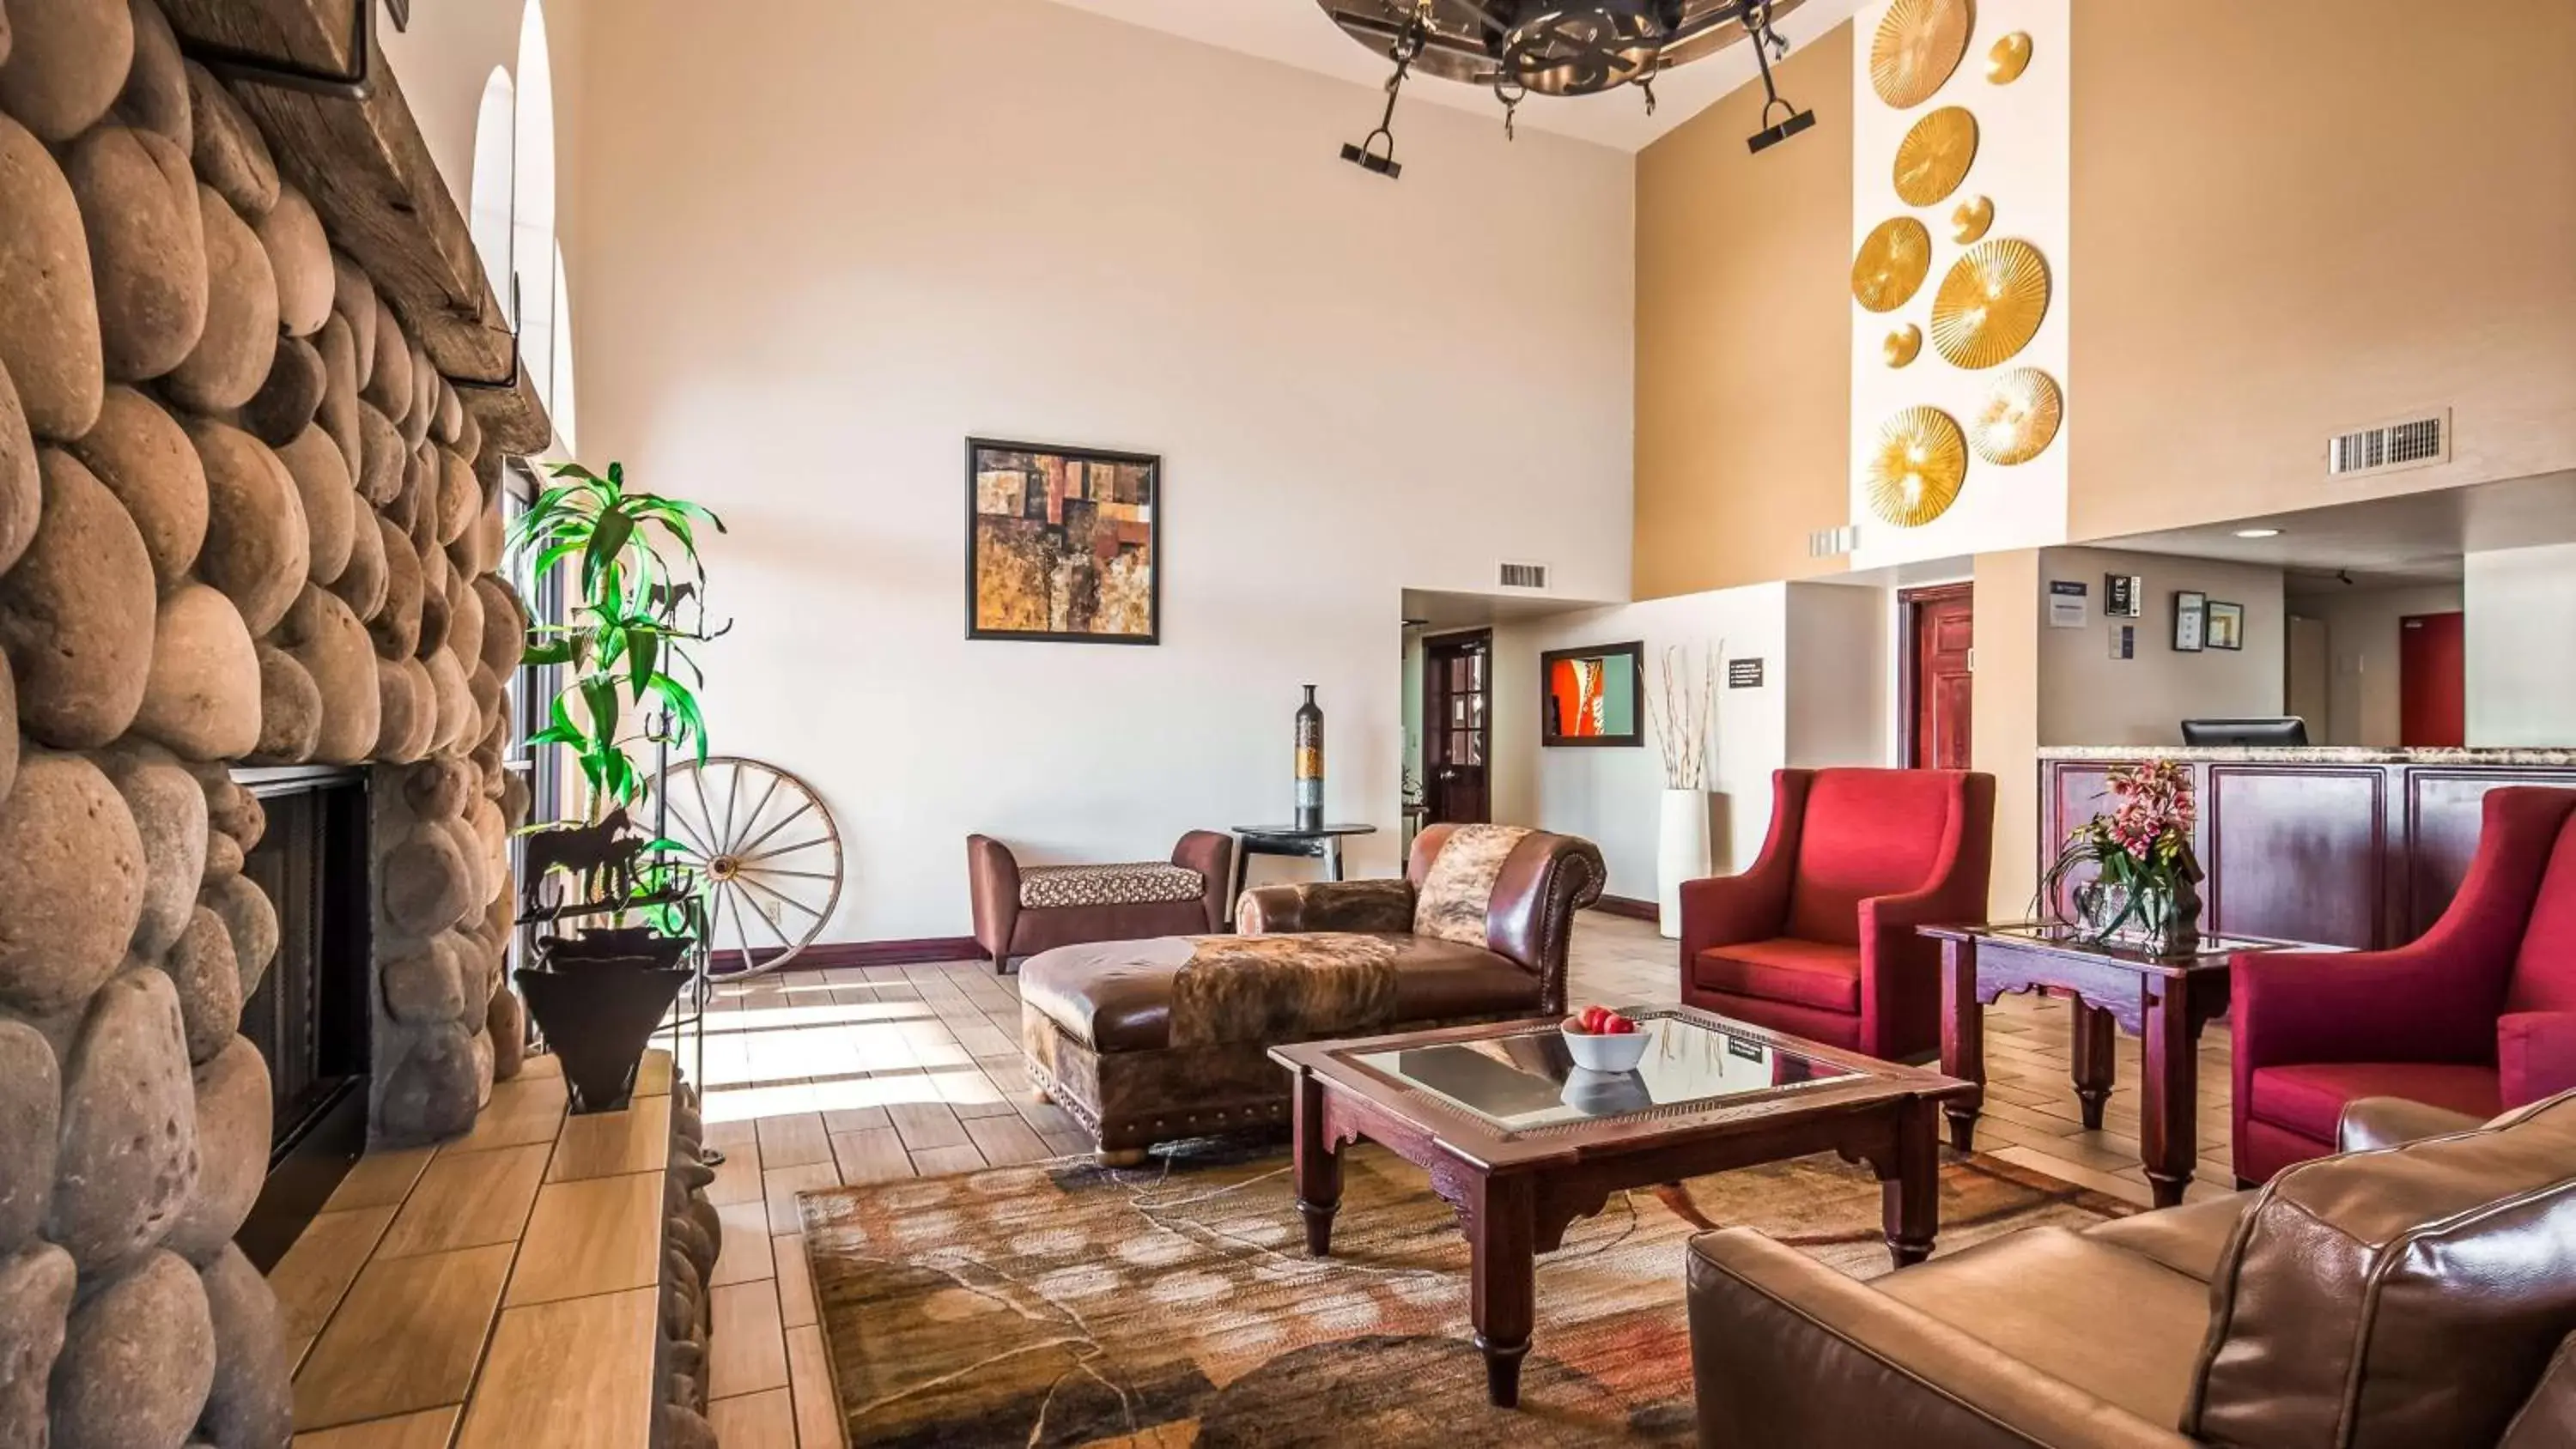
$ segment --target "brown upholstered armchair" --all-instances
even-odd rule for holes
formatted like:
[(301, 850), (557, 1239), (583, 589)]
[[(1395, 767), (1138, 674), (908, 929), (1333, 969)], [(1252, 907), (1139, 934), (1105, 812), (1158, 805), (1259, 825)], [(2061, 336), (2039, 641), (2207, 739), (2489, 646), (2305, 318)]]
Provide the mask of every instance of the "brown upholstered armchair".
[(1023, 867), (1006, 844), (983, 835), (969, 835), (967, 845), (975, 938), (1000, 971), (1009, 972), (1014, 961), (1061, 945), (1221, 930), (1233, 841), (1226, 834), (1191, 830), (1177, 842), (1169, 862)]
[(2576, 1412), (2576, 1091), (2484, 1123), (2414, 1102), (2373, 1097), (2346, 1108), (2337, 1155), (2288, 1167), (2267, 1187), (2086, 1228), (2034, 1227), (1861, 1284), (1749, 1229), (1722, 1230), (1693, 1239), (1688, 1260), (1689, 1308), (1702, 1444), (1785, 1448), (1882, 1444), (1981, 1449), (2209, 1444), (2264, 1449), (2333, 1445), (2566, 1446)]

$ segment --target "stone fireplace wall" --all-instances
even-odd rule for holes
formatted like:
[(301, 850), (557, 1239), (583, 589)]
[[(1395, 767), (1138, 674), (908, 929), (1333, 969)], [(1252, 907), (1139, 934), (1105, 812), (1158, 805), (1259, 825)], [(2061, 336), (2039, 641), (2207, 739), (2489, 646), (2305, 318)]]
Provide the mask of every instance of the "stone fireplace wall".
[(241, 869), (264, 824), (260, 805), (228, 775), (230, 762), (370, 764), (376, 805), (373, 1139), (424, 1142), (468, 1129), (496, 1074), (515, 1069), (519, 1019), (500, 979), (511, 924), (506, 835), (526, 799), (501, 764), (525, 612), (501, 579), (503, 459), (463, 400), (293, 183), (238, 96), (190, 61), (152, 0), (0, 0), (0, 1445), (282, 1447), (292, 1403), (274, 1296), (231, 1240), (261, 1188), (272, 1142), (268, 1068), (236, 1026), (279, 943), (276, 911)]

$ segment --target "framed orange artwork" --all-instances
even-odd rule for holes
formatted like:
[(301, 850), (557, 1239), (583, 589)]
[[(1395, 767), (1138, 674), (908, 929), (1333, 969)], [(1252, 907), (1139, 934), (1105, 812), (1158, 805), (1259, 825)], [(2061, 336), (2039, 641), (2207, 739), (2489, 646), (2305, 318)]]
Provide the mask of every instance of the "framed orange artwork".
[(1638, 747), (1643, 745), (1640, 690), (1643, 642), (1635, 642), (1551, 651), (1541, 655), (1541, 745)]

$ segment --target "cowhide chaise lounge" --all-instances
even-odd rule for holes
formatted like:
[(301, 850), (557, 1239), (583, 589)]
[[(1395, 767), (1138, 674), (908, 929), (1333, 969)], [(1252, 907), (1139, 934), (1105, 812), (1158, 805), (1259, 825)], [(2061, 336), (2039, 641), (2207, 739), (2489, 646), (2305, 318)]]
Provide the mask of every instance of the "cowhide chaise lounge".
[(1108, 1162), (1134, 1162), (1154, 1143), (1286, 1123), (1290, 1104), (1288, 1077), (1266, 1054), (1274, 1044), (1564, 1012), (1569, 938), (1574, 912), (1598, 898), (1605, 878), (1601, 856), (1587, 840), (1511, 827), (1440, 825), (1417, 836), (1403, 879), (1263, 887), (1245, 892), (1237, 908), (1237, 935), (1193, 935), (1060, 947), (1031, 958), (1022, 972), (1023, 1040), (1034, 1087), (1084, 1124)]
[(1226, 834), (1191, 830), (1176, 843), (1170, 861), (1023, 867), (1005, 844), (980, 834), (967, 837), (974, 935), (999, 972), (1008, 973), (1014, 961), (1066, 944), (1123, 940), (1181, 932), (1222, 930), (1233, 841)]

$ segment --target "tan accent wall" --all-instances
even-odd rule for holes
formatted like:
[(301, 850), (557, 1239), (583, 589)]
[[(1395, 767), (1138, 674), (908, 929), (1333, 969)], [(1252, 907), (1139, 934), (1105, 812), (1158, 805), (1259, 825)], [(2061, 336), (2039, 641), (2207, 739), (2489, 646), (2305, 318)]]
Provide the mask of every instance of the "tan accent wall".
[[(2181, 0), (2181, 4), (2078, 4), (2073, 52), (2073, 248), (2084, 279), (2073, 331), (2071, 538), (2078, 540), (2576, 467), (2576, 4), (2473, 0), (2443, 7), (2430, 34), (2424, 7), (2409, 0)], [(2322, 475), (2325, 441), (2333, 432), (2446, 404), (2456, 410), (2454, 461), (2358, 484), (2329, 484)]]
[(1850, 340), (1847, 313), (1852, 220), (1852, 27), (1847, 23), (1800, 45), (1780, 70), (1781, 91), (1818, 115), (1815, 128), (1757, 156), (1748, 151), (1745, 138), (1761, 127), (1762, 87), (1742, 87), (1640, 154), (1637, 170), (1636, 374), (1634, 572), (1636, 597), (1647, 598), (1842, 571), (1843, 561), (1808, 558), (1807, 533), (1847, 523)]
[(2042, 615), (2042, 555), (2037, 549), (1980, 554), (1974, 560), (1976, 634), (1972, 702), (1972, 766), (1996, 779), (1996, 810), (1989, 912), (1991, 920), (2023, 920), (2036, 888), (2039, 808), (2037, 763)]

